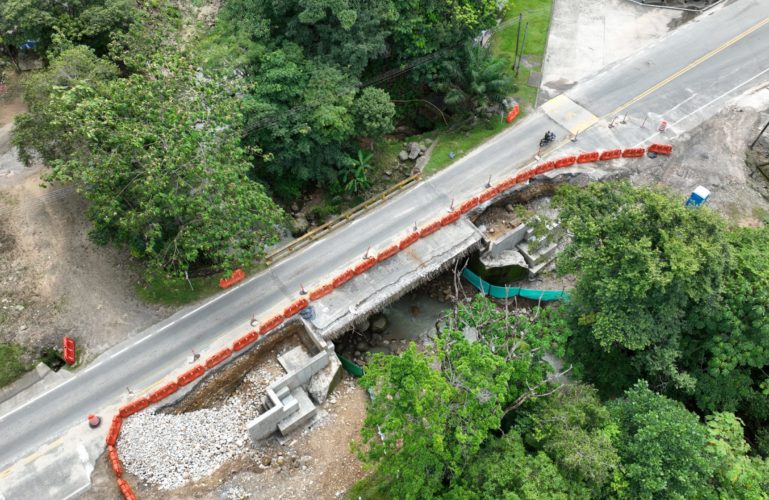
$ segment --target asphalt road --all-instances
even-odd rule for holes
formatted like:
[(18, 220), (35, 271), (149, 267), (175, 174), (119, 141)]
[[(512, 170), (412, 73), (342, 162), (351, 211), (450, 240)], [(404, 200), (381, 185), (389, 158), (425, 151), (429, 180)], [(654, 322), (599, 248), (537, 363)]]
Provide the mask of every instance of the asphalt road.
[[(609, 128), (605, 125), (615, 115), (629, 113), (632, 119), (664, 117), (670, 121), (672, 135), (693, 127), (720, 110), (728, 98), (769, 80), (769, 2), (762, 0), (737, 0), (682, 26), (663, 41), (643, 49), (628, 59), (615, 64), (566, 92), (567, 99), (540, 110), (443, 171), (241, 284), (200, 306), (190, 307), (110, 350), (67, 382), (0, 417), (0, 467), (6, 467), (61, 435), (67, 429), (82, 422), (87, 413), (124, 401), (128, 385), (137, 393), (184, 364), (192, 348), (199, 352), (225, 332), (246, 331), (252, 315), (264, 316), (297, 296), (300, 284), (309, 287), (361, 257), (369, 246), (375, 251), (404, 235), (415, 222), (420, 224), (444, 212), (452, 199), (462, 200), (481, 191), (489, 176), (501, 180), (531, 161), (544, 130), (554, 130), (561, 139), (580, 131), (578, 146), (587, 150), (635, 145), (654, 137), (656, 125)], [(561, 148), (576, 147), (568, 141)]]

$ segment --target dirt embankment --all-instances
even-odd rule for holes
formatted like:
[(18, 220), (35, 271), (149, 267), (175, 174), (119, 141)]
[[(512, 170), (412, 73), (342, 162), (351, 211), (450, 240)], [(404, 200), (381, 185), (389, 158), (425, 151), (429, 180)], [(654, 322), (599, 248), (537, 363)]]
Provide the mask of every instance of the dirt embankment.
[(63, 335), (75, 337), (87, 361), (134, 332), (139, 331), (168, 315), (170, 311), (142, 303), (135, 298), (133, 287), (139, 278), (140, 269), (125, 252), (109, 247), (98, 247), (89, 238), (90, 223), (85, 218), (87, 203), (72, 190), (59, 186), (41, 187), (41, 177), (46, 172), (43, 166), (27, 168), (20, 164), (10, 143), (13, 117), (25, 110), (17, 85), (0, 98), (0, 235), (0, 342), (15, 342), (26, 347), (33, 358), (43, 346), (59, 346)]

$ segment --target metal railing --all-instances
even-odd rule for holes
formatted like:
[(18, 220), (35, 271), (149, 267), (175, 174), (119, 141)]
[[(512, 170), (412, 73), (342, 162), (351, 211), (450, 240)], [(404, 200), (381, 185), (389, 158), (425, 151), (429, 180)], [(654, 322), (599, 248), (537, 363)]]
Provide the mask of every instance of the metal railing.
[(416, 174), (395, 184), (381, 193), (346, 211), (333, 219), (276, 249), (272, 251), (265, 256), (266, 265), (270, 265), (281, 258), (303, 247), (336, 228), (350, 221), (366, 211), (373, 206), (383, 202), (412, 184), (421, 179), (421, 174)]

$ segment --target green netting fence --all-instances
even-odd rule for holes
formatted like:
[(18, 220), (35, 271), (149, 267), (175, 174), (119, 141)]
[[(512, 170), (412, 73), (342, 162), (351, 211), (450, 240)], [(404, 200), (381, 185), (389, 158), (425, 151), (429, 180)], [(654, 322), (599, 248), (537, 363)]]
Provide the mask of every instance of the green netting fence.
[(515, 297), (520, 297), (535, 300), (550, 301), (570, 298), (568, 292), (564, 291), (540, 290), (528, 289), (519, 287), (501, 286), (493, 285), (487, 282), (467, 268), (464, 268), (462, 274), (465, 279), (483, 293), (501, 299)]

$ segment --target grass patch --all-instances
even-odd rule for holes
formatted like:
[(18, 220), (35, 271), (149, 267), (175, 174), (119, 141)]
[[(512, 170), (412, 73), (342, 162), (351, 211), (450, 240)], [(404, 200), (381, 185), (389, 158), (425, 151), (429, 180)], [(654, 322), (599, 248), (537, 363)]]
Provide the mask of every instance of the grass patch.
[(0, 387), (6, 386), (19, 378), (26, 372), (30, 370), (33, 366), (25, 363), (23, 359), (25, 352), (24, 348), (16, 344), (4, 343), (0, 343)]
[[(517, 88), (514, 96), (521, 106), (521, 114), (516, 120), (521, 120), (527, 111), (535, 107), (538, 88), (527, 84), (532, 72), (540, 71), (546, 45), (552, 5), (552, 0), (520, 0), (510, 7), (503, 22), (506, 26), (495, 33), (492, 38), (490, 47), (493, 54), (507, 60), (511, 69), (513, 65), (518, 30), (517, 21), (519, 13), (523, 13), (523, 25), (521, 29), (521, 41), (525, 22), (529, 23), (523, 59), (532, 67), (527, 67), (521, 62), (518, 76), (513, 80)], [(490, 123), (480, 123), (468, 131), (436, 131), (432, 133), (438, 142), (424, 171), (425, 175), (430, 175), (443, 169), (509, 126), (506, 122), (494, 120)], [(451, 151), (455, 154), (453, 159), (448, 156)]]
[[(159, 275), (152, 275), (141, 284), (136, 287), (136, 294), (147, 303), (170, 305), (183, 305), (212, 296), (221, 290), (219, 286), (219, 279), (225, 276), (223, 272), (211, 276), (190, 278), (189, 282), (183, 278), (170, 277)], [(248, 266), (242, 266), (247, 276), (266, 268), (265, 263), (259, 262)]]

